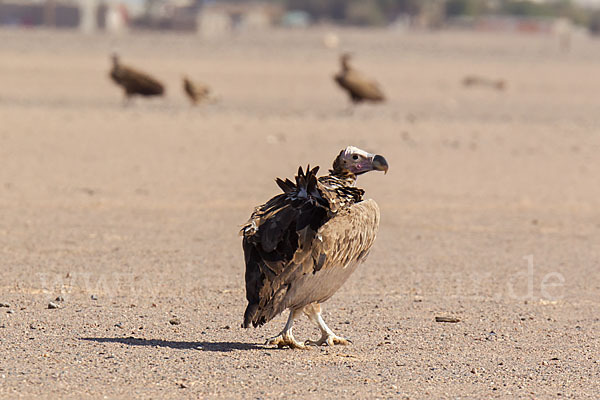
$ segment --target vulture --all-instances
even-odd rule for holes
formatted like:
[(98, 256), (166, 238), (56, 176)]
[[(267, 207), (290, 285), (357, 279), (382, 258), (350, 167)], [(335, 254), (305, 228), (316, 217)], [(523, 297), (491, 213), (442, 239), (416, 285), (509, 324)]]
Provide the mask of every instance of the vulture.
[[(291, 310), (286, 325), (279, 335), (268, 340), (266, 345), (303, 349), (310, 345), (319, 345), (349, 344), (348, 340), (337, 336), (325, 323), (321, 315), (321, 304), (331, 297), (366, 258), (376, 237), (380, 217), (378, 205), (371, 199), (362, 199), (365, 191), (355, 186), (358, 175), (374, 170), (387, 172), (388, 164), (383, 156), (372, 154), (355, 147), (349, 146), (338, 154), (328, 175), (317, 177), (318, 167), (304, 170), (300, 167), (294, 182), (277, 178), (276, 182), (283, 192), (256, 208), (248, 221), (241, 229), (242, 243), (246, 267), (245, 274), (247, 306), (244, 315), (242, 328), (261, 326), (285, 310)], [(321, 338), (315, 341), (298, 342), (292, 334), (292, 323), (302, 312), (320, 328)]]
[(128, 99), (135, 95), (148, 96), (160, 96), (164, 94), (164, 85), (160, 82), (147, 74), (127, 66), (122, 65), (117, 54), (113, 54), (112, 57), (113, 66), (110, 72), (110, 76), (116, 84), (123, 87), (127, 99)]
[(364, 76), (358, 71), (352, 68), (349, 64), (351, 57), (349, 53), (345, 53), (340, 56), (341, 71), (333, 77), (334, 79), (341, 88), (347, 91), (352, 102), (356, 104), (364, 101), (379, 102), (385, 101), (385, 97), (377, 82), (369, 79)]
[(500, 91), (505, 89), (507, 85), (505, 81), (501, 79), (494, 80), (489, 78), (472, 75), (468, 75), (464, 77), (462, 82), (464, 87), (471, 87), (476, 86), (487, 87), (495, 89)]
[(203, 84), (196, 82), (192, 82), (189, 78), (184, 76), (183, 81), (183, 86), (185, 94), (187, 95), (193, 105), (195, 105), (205, 100), (208, 100), (210, 95), (210, 88)]

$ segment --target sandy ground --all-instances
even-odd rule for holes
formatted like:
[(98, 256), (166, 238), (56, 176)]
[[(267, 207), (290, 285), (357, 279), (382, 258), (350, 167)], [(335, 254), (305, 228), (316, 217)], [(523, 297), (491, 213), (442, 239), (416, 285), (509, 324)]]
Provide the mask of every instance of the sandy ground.
[[(205, 398), (591, 398), (600, 396), (600, 314), (600, 184), (600, 42), (579, 38), (565, 54), (551, 37), (475, 36), (452, 33), (419, 34), (341, 31), (342, 48), (355, 51), (355, 66), (380, 80), (391, 101), (381, 106), (363, 106), (347, 114), (347, 100), (330, 79), (337, 68), (337, 52), (321, 45), (323, 31), (270, 33), (203, 41), (193, 36), (154, 35), (81, 37), (66, 33), (0, 31), (0, 301), (10, 306), (0, 309), (0, 397), (77, 398)], [(336, 153), (349, 143), (384, 155), (391, 165), (390, 173), (361, 176), (359, 183), (381, 206), (381, 231), (369, 259), (324, 307), (324, 317), (336, 332), (353, 340), (353, 345), (300, 351), (269, 349), (263, 340), (278, 333), (287, 317), (282, 315), (260, 329), (240, 329), (245, 304), (242, 254), (238, 229), (254, 207), (276, 193), (275, 176), (291, 177), (300, 163), (328, 167)], [(118, 48), (124, 61), (161, 77), (168, 86), (166, 99), (138, 100), (124, 108), (120, 91), (107, 78), (110, 50)], [(183, 73), (210, 84), (222, 101), (193, 110), (182, 96), (180, 78)], [(459, 82), (469, 73), (507, 80), (504, 93), (485, 88), (464, 89)], [(297, 338), (316, 338), (318, 331), (303, 318), (295, 330)], [(457, 317), (459, 323), (437, 323), (435, 316)], [(61, 308), (46, 308), (54, 300)]]

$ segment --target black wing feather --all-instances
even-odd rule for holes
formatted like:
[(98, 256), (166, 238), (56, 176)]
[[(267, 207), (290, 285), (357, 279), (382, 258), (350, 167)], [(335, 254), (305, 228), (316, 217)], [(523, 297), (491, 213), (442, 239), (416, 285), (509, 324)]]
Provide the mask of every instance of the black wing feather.
[(328, 201), (320, 191), (317, 177), (318, 167), (311, 169), (309, 165), (305, 171), (300, 167), (293, 183), (290, 179), (283, 180), (278, 178), (276, 182), (284, 193), (276, 196), (255, 210), (247, 224), (242, 228), (244, 253), (246, 260), (246, 291), (249, 304), (244, 316), (243, 327), (262, 325), (282, 311), (282, 300), (289, 287), (284, 278), (292, 271), (285, 272), (285, 268), (295, 268), (290, 264), (299, 248), (308, 248), (315, 236), (318, 229), (330, 218)]

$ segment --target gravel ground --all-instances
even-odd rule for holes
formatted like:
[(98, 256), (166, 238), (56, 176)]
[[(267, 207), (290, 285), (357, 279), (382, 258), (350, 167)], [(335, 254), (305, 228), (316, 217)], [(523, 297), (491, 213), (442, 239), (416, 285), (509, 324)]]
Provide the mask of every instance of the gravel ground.
[[(194, 36), (150, 35), (115, 37), (29, 31), (0, 31), (0, 304), (0, 398), (182, 398), (596, 398), (600, 396), (599, 276), (600, 248), (600, 131), (600, 47), (597, 41), (576, 37), (570, 52), (561, 52), (555, 37), (339, 31), (342, 49), (355, 51), (355, 65), (380, 81), (390, 100), (386, 105), (360, 107), (349, 114), (347, 100), (330, 79), (337, 69), (337, 52), (321, 45), (325, 30), (264, 33), (203, 41)], [(324, 307), (324, 318), (337, 333), (353, 340), (352, 345), (303, 351), (270, 349), (262, 343), (279, 332), (287, 316), (279, 316), (261, 329), (242, 330), (240, 325), (245, 307), (242, 252), (238, 230), (254, 207), (277, 192), (274, 177), (291, 177), (299, 165), (329, 165), (338, 151), (349, 143), (386, 156), (390, 173), (364, 175), (358, 182), (381, 207), (381, 228), (370, 258)], [(124, 108), (121, 94), (108, 79), (109, 53), (116, 48), (124, 61), (163, 78), (168, 87), (165, 99), (137, 100)], [(221, 101), (192, 109), (182, 95), (180, 78), (183, 73), (211, 85)], [(463, 88), (461, 81), (468, 73), (507, 80), (504, 92), (484, 87)], [(319, 332), (305, 319), (297, 323), (296, 338), (315, 338)], [(458, 323), (436, 322), (436, 317), (457, 318)]]

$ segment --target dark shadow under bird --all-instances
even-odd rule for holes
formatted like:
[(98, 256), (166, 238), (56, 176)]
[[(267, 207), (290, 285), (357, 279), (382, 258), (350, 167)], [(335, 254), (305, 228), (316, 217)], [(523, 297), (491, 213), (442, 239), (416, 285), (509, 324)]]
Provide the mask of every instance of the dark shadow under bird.
[(351, 58), (351, 54), (345, 53), (340, 56), (341, 71), (333, 77), (334, 79), (340, 87), (346, 91), (350, 97), (351, 101), (355, 104), (366, 101), (373, 102), (382, 102), (386, 100), (385, 96), (377, 82), (366, 77), (360, 72), (350, 66), (349, 62)]
[(110, 76), (115, 83), (123, 88), (126, 98), (129, 99), (133, 96), (137, 95), (144, 96), (162, 96), (165, 92), (165, 88), (162, 83), (148, 74), (127, 66), (121, 64), (117, 54), (113, 54), (112, 57), (113, 66), (110, 72)]

